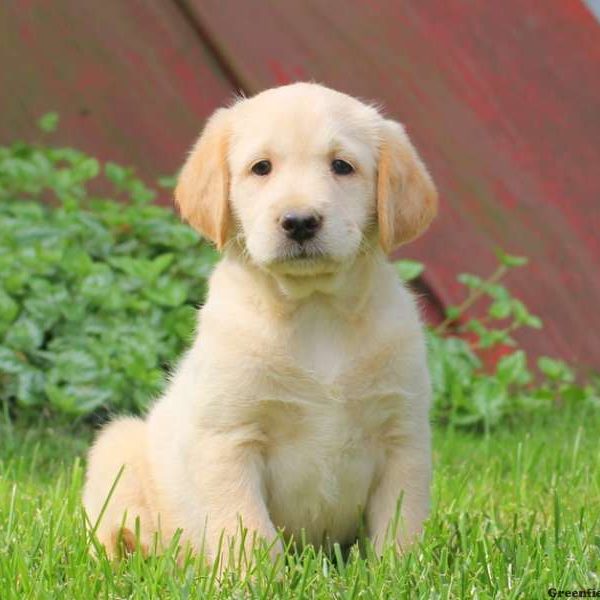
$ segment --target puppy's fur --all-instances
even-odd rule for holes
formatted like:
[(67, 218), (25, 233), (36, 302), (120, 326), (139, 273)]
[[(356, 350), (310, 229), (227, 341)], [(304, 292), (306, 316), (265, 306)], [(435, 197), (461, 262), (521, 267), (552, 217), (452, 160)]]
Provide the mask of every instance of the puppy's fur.
[[(121, 418), (105, 427), (90, 452), (84, 503), (91, 522), (96, 523), (118, 472), (125, 466), (96, 530), (109, 555), (116, 552), (119, 537), (132, 547), (138, 517), (141, 547), (151, 549), (155, 532), (165, 544), (181, 528), (182, 541), (216, 559), (221, 536), (236, 540), (240, 519), (249, 539), (256, 535), (271, 542), (280, 528), (284, 535), (318, 544), (327, 540), (349, 543), (356, 538), (362, 515), (376, 548), (381, 551), (401, 497), (401, 520), (395, 540), (401, 548), (419, 531), (428, 512), (431, 463), (428, 415), (430, 388), (422, 329), (415, 303), (386, 260), (385, 254), (422, 233), (436, 213), (437, 195), (432, 180), (400, 124), (383, 118), (376, 109), (338, 92), (313, 84), (299, 83), (266, 91), (213, 114), (187, 160), (179, 179), (175, 199), (184, 218), (223, 250), (223, 257), (211, 277), (207, 300), (199, 314), (196, 339), (176, 370), (164, 395), (157, 401), (145, 419)], [(318, 214), (322, 224), (315, 237), (301, 244), (287, 238), (280, 219), (291, 212)], [(346, 160), (355, 172), (342, 176), (331, 171), (334, 159)], [(260, 177), (251, 168), (259, 160), (271, 160), (272, 172)]]

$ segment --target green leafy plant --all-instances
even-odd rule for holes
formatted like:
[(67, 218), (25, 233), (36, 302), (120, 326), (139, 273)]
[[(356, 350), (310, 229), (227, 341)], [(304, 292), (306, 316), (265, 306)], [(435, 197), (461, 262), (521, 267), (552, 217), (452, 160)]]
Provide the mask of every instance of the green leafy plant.
[[(102, 407), (114, 410), (141, 410), (162, 389), (165, 372), (189, 342), (194, 327), (196, 306), (204, 296), (207, 277), (216, 259), (216, 253), (167, 209), (151, 204), (157, 193), (135, 177), (134, 171), (109, 162), (105, 165), (76, 150), (17, 144), (0, 148), (0, 352), (0, 399), (21, 409), (33, 408), (55, 413), (88, 414)], [(100, 181), (121, 203), (90, 195), (87, 185), (92, 181)], [(39, 124), (48, 130), (55, 120), (44, 117)]]
[[(487, 430), (504, 420), (527, 412), (547, 410), (563, 402), (570, 401), (600, 404), (600, 387), (597, 382), (582, 384), (577, 382), (574, 371), (562, 361), (548, 357), (540, 357), (537, 361), (537, 373), (532, 369), (525, 351), (519, 347), (512, 334), (522, 328), (542, 329), (541, 319), (532, 314), (523, 302), (514, 297), (500, 281), (513, 269), (525, 266), (528, 259), (497, 251), (498, 266), (488, 278), (465, 273), (458, 275), (458, 280), (466, 289), (464, 300), (456, 306), (447, 307), (444, 321), (428, 331), (429, 358), (434, 392), (434, 419), (455, 426), (481, 427)], [(399, 274), (409, 273), (405, 280), (411, 280), (422, 272), (414, 261), (398, 261)], [(502, 346), (503, 354), (495, 363), (487, 366), (482, 359), (481, 352)]]

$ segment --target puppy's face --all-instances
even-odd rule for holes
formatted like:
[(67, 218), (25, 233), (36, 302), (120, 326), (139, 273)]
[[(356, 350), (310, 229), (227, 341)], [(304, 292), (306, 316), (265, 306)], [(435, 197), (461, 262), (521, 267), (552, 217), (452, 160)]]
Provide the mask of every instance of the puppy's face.
[(286, 275), (331, 274), (349, 263), (363, 249), (368, 249), (378, 229), (380, 243), (386, 251), (418, 235), (428, 224), (435, 212), (436, 192), (429, 176), (400, 125), (382, 118), (377, 111), (353, 98), (318, 85), (301, 83), (269, 90), (214, 114), (183, 169), (176, 192), (176, 200), (184, 217), (221, 247), (229, 243), (241, 246), (248, 257), (258, 266)]
[(267, 92), (238, 105), (231, 132), (229, 158), (231, 178), (230, 199), (232, 210), (240, 225), (241, 235), (251, 259), (262, 266), (288, 274), (336, 269), (353, 258), (358, 251), (369, 226), (374, 225), (376, 216), (377, 124), (379, 117), (376, 111), (344, 95), (311, 86), (291, 86)]

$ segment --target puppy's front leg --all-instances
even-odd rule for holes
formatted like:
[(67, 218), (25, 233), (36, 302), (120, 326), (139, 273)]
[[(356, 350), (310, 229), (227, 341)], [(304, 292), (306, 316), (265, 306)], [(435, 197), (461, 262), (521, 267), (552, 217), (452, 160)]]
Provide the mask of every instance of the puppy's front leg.
[[(230, 563), (230, 558), (237, 560), (240, 550), (244, 553), (246, 562), (250, 562), (253, 544), (263, 539), (270, 545), (274, 542), (277, 534), (269, 516), (265, 501), (264, 476), (264, 462), (257, 443), (249, 440), (242, 432), (213, 434), (203, 437), (201, 445), (194, 450), (195, 456), (192, 462), (196, 469), (196, 480), (201, 516), (203, 520), (206, 549), (213, 560), (217, 558), (220, 542), (222, 543), (220, 553), (224, 564)], [(280, 542), (276, 541), (273, 545), (271, 552), (274, 559), (282, 550)], [(230, 545), (233, 544), (234, 554), (230, 557)], [(240, 522), (246, 533), (243, 537)]]
[[(393, 535), (396, 543), (402, 552), (422, 530), (422, 525), (429, 512), (429, 503), (431, 472), (431, 455), (428, 431), (417, 439), (403, 441), (392, 448), (388, 455), (379, 481), (370, 498), (367, 510), (367, 520), (369, 535), (378, 554), (382, 552), (386, 541)], [(395, 522), (399, 500), (401, 502), (399, 520)]]

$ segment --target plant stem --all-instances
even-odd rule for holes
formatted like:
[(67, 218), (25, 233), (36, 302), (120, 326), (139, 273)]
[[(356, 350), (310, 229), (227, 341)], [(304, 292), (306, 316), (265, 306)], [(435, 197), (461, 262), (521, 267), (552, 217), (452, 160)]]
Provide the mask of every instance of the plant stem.
[[(521, 326), (515, 321), (508, 326), (501, 330), (502, 333), (510, 335), (514, 331), (518, 329)], [(479, 350), (484, 348), (480, 342), (470, 344), (470, 348), (473, 350)], [(505, 342), (495, 342), (493, 346), (487, 347), (490, 348)]]
[(508, 271), (508, 267), (502, 263), (487, 280), (485, 280), (481, 286), (477, 288), (471, 289), (464, 301), (457, 307), (458, 315), (454, 317), (446, 317), (444, 321), (435, 328), (434, 332), (439, 335), (445, 333), (450, 325), (460, 319), (464, 313), (476, 303), (484, 294), (486, 285), (497, 283)]

